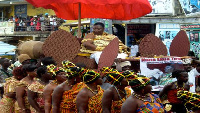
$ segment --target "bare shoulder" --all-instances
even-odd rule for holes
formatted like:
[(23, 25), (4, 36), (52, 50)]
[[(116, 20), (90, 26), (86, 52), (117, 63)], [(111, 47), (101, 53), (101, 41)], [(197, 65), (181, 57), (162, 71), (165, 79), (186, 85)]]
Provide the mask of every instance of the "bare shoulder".
[(115, 88), (112, 87), (108, 88), (108, 89), (104, 91), (104, 95), (113, 95), (114, 89)]
[(44, 87), (44, 94), (45, 92), (49, 92), (53, 91), (56, 86), (54, 86), (54, 85), (49, 83), (49, 84)]

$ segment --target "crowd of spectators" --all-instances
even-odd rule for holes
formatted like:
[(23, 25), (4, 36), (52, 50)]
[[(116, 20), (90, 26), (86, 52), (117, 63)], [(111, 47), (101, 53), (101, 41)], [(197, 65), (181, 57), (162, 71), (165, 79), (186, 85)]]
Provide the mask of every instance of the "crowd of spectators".
[(12, 21), (15, 22), (15, 31), (54, 31), (58, 30), (58, 28), (64, 21), (64, 20), (57, 17), (56, 15), (52, 15), (50, 16), (46, 13), (45, 15), (41, 14), (36, 16), (27, 16), (26, 18), (22, 17), (14, 16), (16, 17), (11, 16), (8, 21)]

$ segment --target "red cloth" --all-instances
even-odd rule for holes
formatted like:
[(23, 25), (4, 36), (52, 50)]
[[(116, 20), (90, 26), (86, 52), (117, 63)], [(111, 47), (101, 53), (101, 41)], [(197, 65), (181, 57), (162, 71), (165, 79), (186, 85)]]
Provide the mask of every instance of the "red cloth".
[(36, 7), (41, 7), (49, 9), (53, 9), (58, 17), (65, 19), (71, 20), (75, 20), (78, 19), (78, 11), (79, 7), (78, 3), (81, 3), (81, 18), (103, 18), (107, 19), (124, 20), (128, 20), (140, 17), (152, 12), (152, 8), (148, 0), (25, 0), (30, 3)]
[(182, 103), (177, 97), (177, 89), (173, 89), (173, 90), (168, 91), (167, 97), (169, 102), (175, 104), (181, 104)]

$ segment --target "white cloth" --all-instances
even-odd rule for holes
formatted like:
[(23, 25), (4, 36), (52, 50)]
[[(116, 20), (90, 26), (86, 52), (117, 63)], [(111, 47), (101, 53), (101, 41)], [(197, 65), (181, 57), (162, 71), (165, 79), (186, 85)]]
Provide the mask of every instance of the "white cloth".
[(132, 45), (131, 47), (131, 51), (130, 58), (132, 56), (136, 56), (136, 55), (138, 51), (138, 45)]
[(195, 77), (200, 75), (200, 74), (196, 69), (195, 67), (194, 69), (193, 69), (189, 72), (188, 73), (188, 78), (189, 80), (188, 81), (191, 86), (192, 84), (192, 87), (190, 87), (190, 92), (193, 92), (194, 94), (195, 90)]
[[(101, 56), (102, 52), (96, 52), (90, 55), (90, 59), (95, 59), (95, 62), (98, 64), (100, 56)], [(125, 59), (128, 55), (124, 53), (118, 53), (117, 59), (118, 58), (120, 58)]]

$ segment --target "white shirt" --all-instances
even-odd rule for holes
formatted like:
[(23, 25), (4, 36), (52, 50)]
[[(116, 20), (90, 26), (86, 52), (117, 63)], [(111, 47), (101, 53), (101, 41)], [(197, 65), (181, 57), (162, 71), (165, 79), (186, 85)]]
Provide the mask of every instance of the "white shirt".
[(188, 73), (188, 78), (189, 80), (188, 81), (190, 85), (192, 85), (190, 88), (190, 92), (193, 92), (194, 94), (195, 90), (195, 77), (200, 75), (200, 74), (196, 69), (195, 67), (194, 69), (193, 69), (189, 72)]
[(130, 58), (132, 56), (136, 56), (136, 55), (138, 51), (138, 45), (132, 45), (131, 47), (131, 51)]

